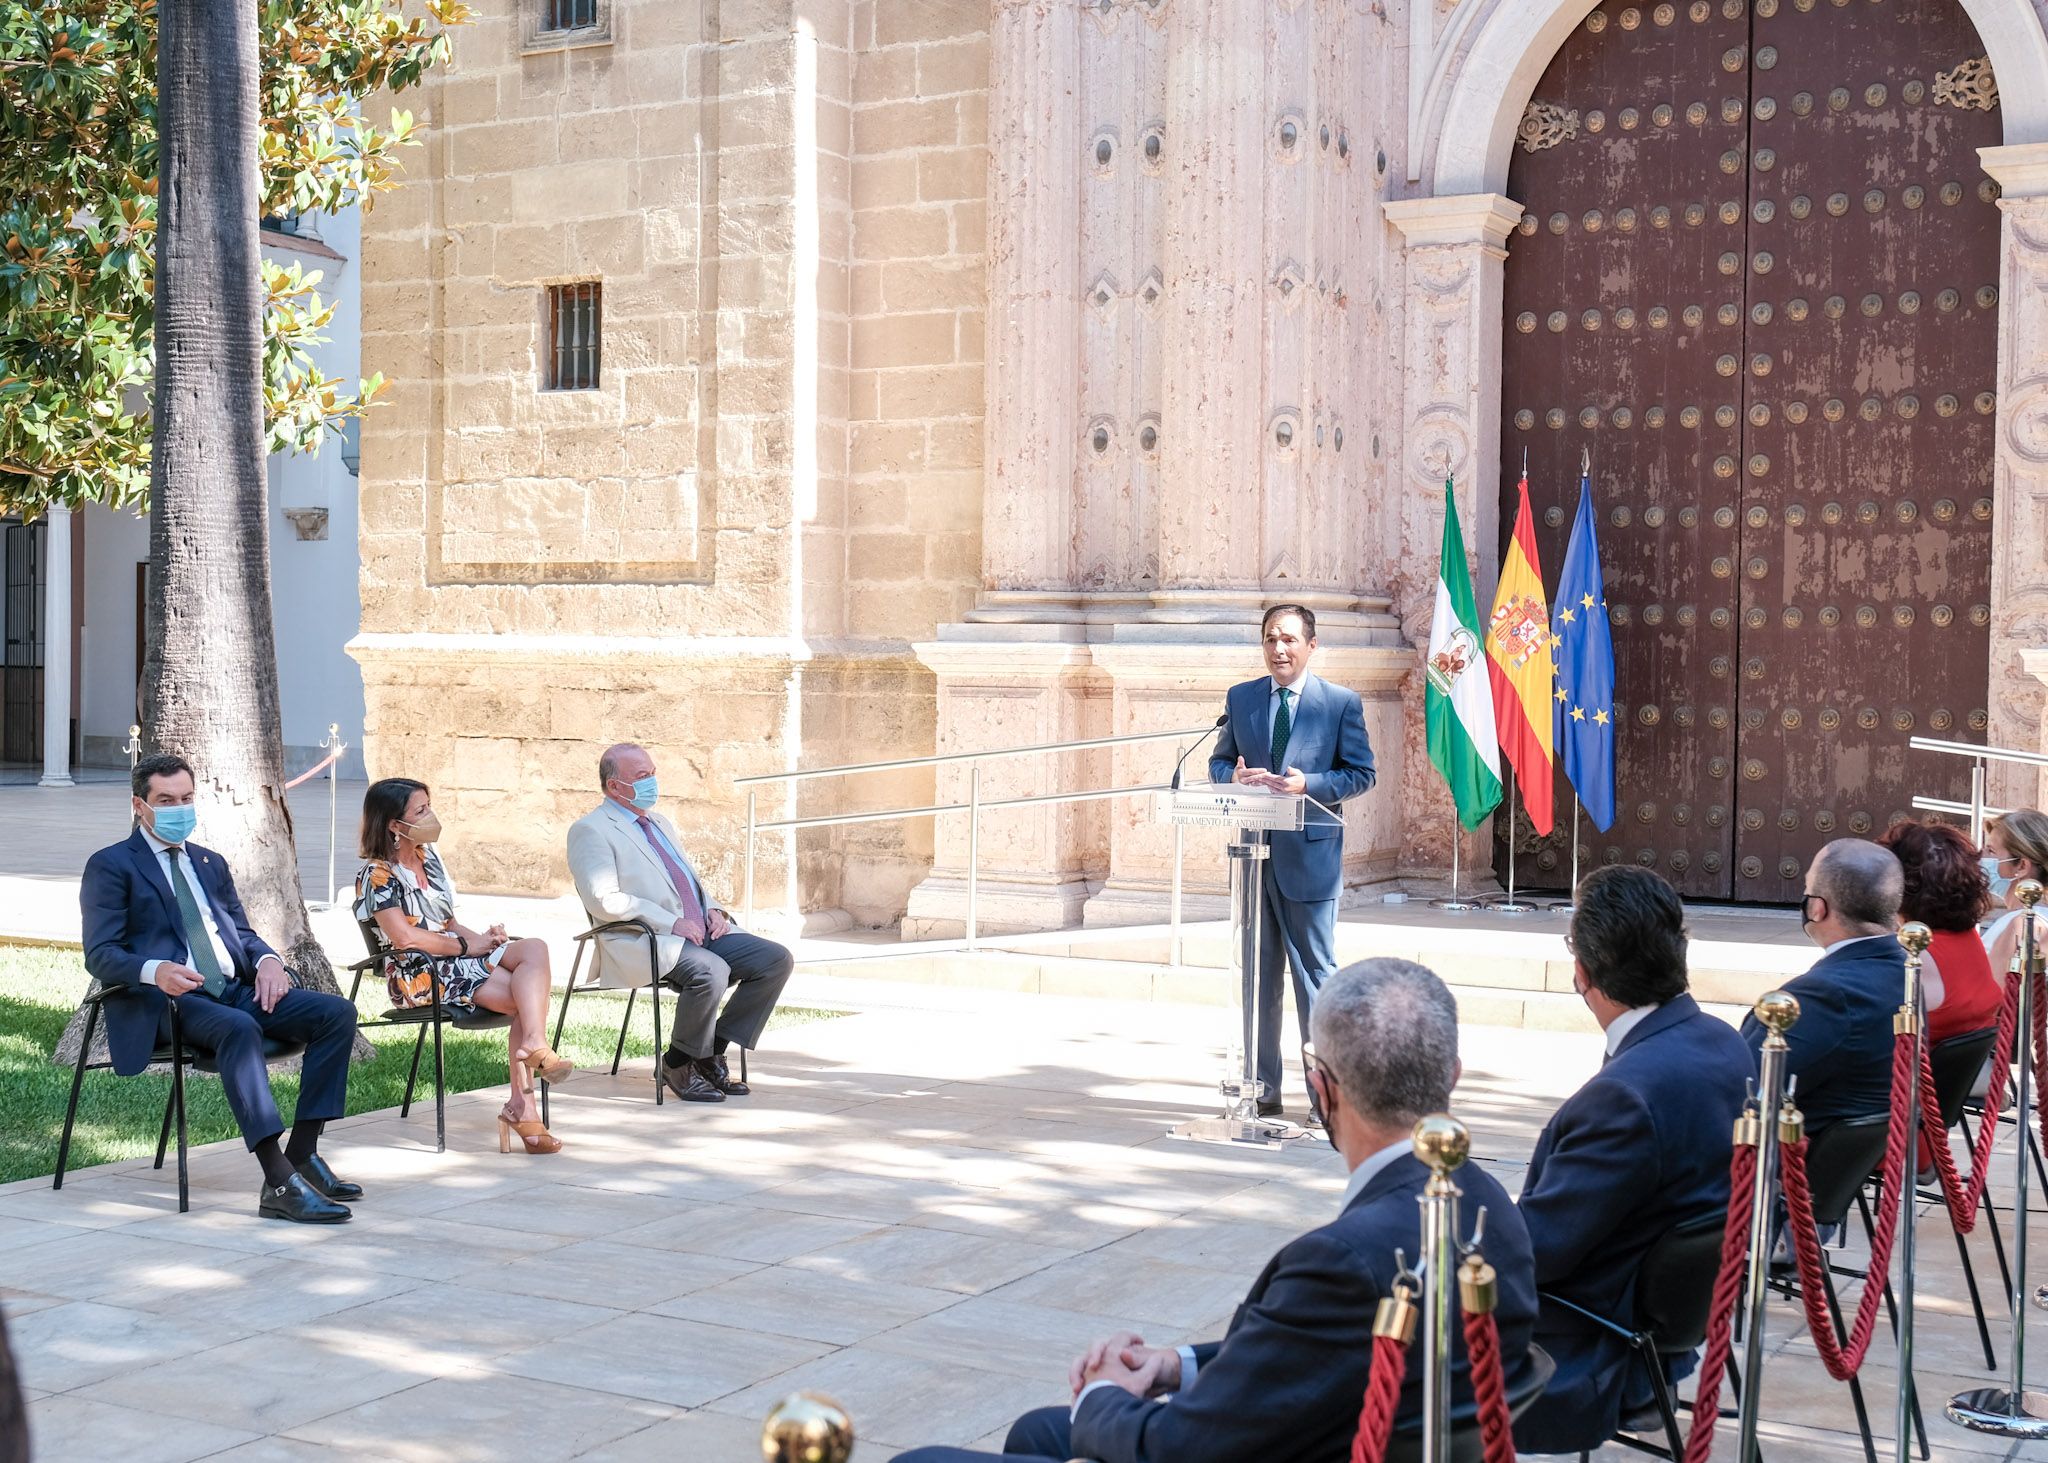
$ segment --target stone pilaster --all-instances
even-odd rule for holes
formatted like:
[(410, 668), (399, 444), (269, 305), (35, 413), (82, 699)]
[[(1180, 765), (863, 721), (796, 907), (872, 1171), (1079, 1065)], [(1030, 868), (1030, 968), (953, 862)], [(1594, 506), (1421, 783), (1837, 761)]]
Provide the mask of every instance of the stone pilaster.
[[(1984, 168), (2001, 186), (2002, 236), (1993, 513), (1988, 744), (2026, 749), (2048, 745), (2048, 707), (2041, 678), (2025, 662), (2030, 651), (2037, 665), (2048, 656), (2048, 477), (2048, 142), (1980, 149)], [(2025, 767), (1993, 765), (1988, 793), (1994, 805), (2030, 805), (2043, 791), (2040, 781)]]
[[(1384, 211), (1406, 240), (1404, 415), (1400, 529), (1401, 557), (1393, 575), (1394, 611), (1410, 644), (1427, 645), (1442, 532), (1442, 484), (1452, 477), (1480, 603), (1490, 598), (1494, 573), (1490, 548), (1498, 535), (1498, 435), (1505, 239), (1523, 210), (1500, 194), (1390, 201)], [(1412, 676), (1406, 694), (1406, 857), (1408, 870), (1422, 876), (1447, 874), (1455, 825), (1448, 793), (1427, 759), (1422, 678)], [(1483, 830), (1464, 843), (1466, 869), (1483, 870), (1489, 860)]]

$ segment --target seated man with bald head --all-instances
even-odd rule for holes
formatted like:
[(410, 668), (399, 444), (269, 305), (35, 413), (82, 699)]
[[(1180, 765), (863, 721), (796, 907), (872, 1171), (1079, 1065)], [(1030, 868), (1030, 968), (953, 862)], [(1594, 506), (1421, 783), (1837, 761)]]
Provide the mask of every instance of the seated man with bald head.
[[(1888, 849), (1862, 839), (1840, 839), (1823, 846), (1808, 869), (1801, 911), (1805, 933), (1826, 952), (1806, 973), (1782, 987), (1799, 1000), (1799, 1019), (1787, 1034), (1789, 1074), (1797, 1079), (1795, 1098), (1810, 1135), (1846, 1118), (1888, 1112), (1894, 1039), (1892, 1020), (1903, 999), (1905, 952), (1896, 935), (1904, 889), (1903, 867)], [(1754, 1053), (1760, 1051), (1768, 1032), (1752, 1015), (1745, 1018), (1741, 1033)]]
[[(792, 954), (783, 946), (737, 929), (727, 912), (710, 902), (671, 822), (655, 810), (660, 790), (654, 760), (644, 747), (624, 742), (607, 749), (598, 763), (604, 803), (570, 827), (567, 860), (581, 900), (593, 920), (640, 921), (655, 932), (662, 982), (678, 992), (670, 1046), (660, 1059), (661, 1081), (684, 1102), (717, 1102), (748, 1095), (749, 1087), (730, 1072), (725, 1054), (732, 1043), (755, 1049), (793, 968)], [(646, 984), (649, 969), (645, 935), (629, 931), (602, 936), (597, 940), (600, 983), (621, 988)]]

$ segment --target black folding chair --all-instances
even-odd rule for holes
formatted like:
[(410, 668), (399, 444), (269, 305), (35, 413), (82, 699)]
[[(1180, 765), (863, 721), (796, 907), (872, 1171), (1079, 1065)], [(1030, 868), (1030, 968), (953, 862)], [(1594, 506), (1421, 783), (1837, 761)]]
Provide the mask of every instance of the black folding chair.
[[(1930, 1048), (1929, 1061), (1943, 1130), (1942, 1141), (1946, 1142), (1948, 1132), (1961, 1124), (1964, 1105), (1996, 1039), (1995, 1027), (1950, 1037)], [(1987, 1369), (1996, 1370), (1997, 1362), (1977, 1281), (1965, 1235), (1950, 1222), (1973, 1309)], [(2004, 1269), (2004, 1249), (1988, 1188), (1978, 1211), (1991, 1229), (2002, 1273)], [(1921, 1198), (1946, 1205), (1944, 1196), (1937, 1190), (1920, 1193)], [(1865, 1210), (1866, 1236), (1872, 1235), (1870, 1216)], [(2010, 1281), (2005, 1287), (2010, 1305)]]
[[(501, 1030), (511, 1025), (512, 1016), (471, 1006), (447, 1004), (443, 999), (439, 963), (425, 956), (429, 960), (431, 1003), (415, 1007), (392, 1007), (381, 1018), (358, 1022), (358, 1029), (388, 1026), (414, 1026), (418, 1031), (401, 1108), (401, 1118), (407, 1118), (415, 1089), (422, 1052), (430, 1029), (433, 1038), (436, 1139), (436, 1152), (445, 1152), (445, 1071), (443, 1026), (463, 1031)], [(365, 973), (381, 968), (387, 955), (395, 953), (374, 919), (357, 921), (369, 955), (349, 966), (353, 976), (348, 998), (353, 1005)]]
[[(1649, 1455), (1676, 1461), (1685, 1448), (1677, 1416), (1680, 1406), (1667, 1377), (1665, 1358), (1686, 1356), (1704, 1344), (1710, 1320), (1726, 1217), (1718, 1211), (1682, 1223), (1665, 1232), (1644, 1255), (1637, 1272), (1635, 1325), (1627, 1326), (1553, 1294), (1543, 1293), (1542, 1303), (1571, 1311), (1629, 1346), (1647, 1370), (1667, 1441), (1664, 1447), (1618, 1431), (1609, 1441)], [(1731, 1355), (1728, 1375), (1739, 1399), (1739, 1377)]]
[[(189, 1212), (188, 1146), (185, 1076), (186, 1069), (217, 1075), (214, 1054), (184, 1042), (177, 1003), (169, 1000), (171, 1039), (155, 1047), (149, 1065), (170, 1065), (172, 1079), (153, 1167), (162, 1170), (173, 1125), (177, 1131), (178, 1212)], [(85, 1071), (111, 1069), (112, 1062), (91, 1062), (89, 1058), (104, 1002), (131, 997), (128, 987), (116, 985), (97, 988), (86, 997), (87, 1020), (74, 1070), (52, 1189), (61, 1189), (68, 1166), (68, 1155)], [(266, 1037), (263, 1045), (266, 1065), (273, 1065), (301, 1054), (304, 1044)]]
[[(1862, 1189), (1883, 1162), (1889, 1134), (1890, 1114), (1876, 1113), (1839, 1120), (1811, 1138), (1807, 1156), (1807, 1175), (1817, 1226), (1843, 1225), (1850, 1203), (1863, 1204)], [(1895, 1338), (1897, 1333), (1896, 1312), (1888, 1276), (1876, 1277), (1826, 1258), (1824, 1251), (1821, 1276), (1830, 1317), (1838, 1342), (1846, 1343), (1847, 1335), (1834, 1276), (1881, 1282)], [(1867, 1462), (1878, 1462), (1860, 1377), (1851, 1376), (1848, 1384)], [(1916, 1393), (1911, 1398), (1911, 1411), (1923, 1458), (1928, 1456), (1924, 1425)], [(1799, 1294), (1796, 1279), (1773, 1279), (1772, 1288), (1791, 1298)]]
[[(660, 997), (664, 974), (660, 968), (658, 932), (644, 920), (632, 919), (598, 921), (595, 916), (589, 929), (575, 936), (577, 950), (563, 995), (552, 1043), (559, 1050), (571, 1000), (576, 993), (624, 989), (629, 994), (609, 1072), (616, 1077), (623, 1057), (623, 1049), (638, 994), (643, 989), (650, 992), (655, 1053), (653, 1079), (656, 1105), (664, 1103), (665, 1091), (662, 1073), (662, 1057), (669, 1036), (662, 1026)], [(603, 962), (595, 956), (597, 939), (607, 934), (637, 934), (647, 945), (649, 977), (646, 983), (623, 987), (603, 985), (595, 974)], [(593, 953), (593, 981), (580, 987), (576, 982), (586, 953)], [(741, 1082), (747, 1081), (747, 1050), (740, 1047)], [(542, 1081), (543, 1119), (545, 1123), (548, 1084)]]
[[(1517, 1419), (1538, 1399), (1556, 1371), (1555, 1362), (1543, 1348), (1531, 1342), (1528, 1348), (1528, 1366), (1521, 1380), (1508, 1387), (1508, 1405), (1511, 1419)], [(1452, 1411), (1450, 1463), (1483, 1463), (1483, 1442), (1475, 1406), (1470, 1400)], [(1385, 1463), (1422, 1463), (1422, 1426), (1419, 1419), (1394, 1427), (1388, 1442)], [(1422, 1364), (1419, 1349), (1411, 1359), (1411, 1369)]]

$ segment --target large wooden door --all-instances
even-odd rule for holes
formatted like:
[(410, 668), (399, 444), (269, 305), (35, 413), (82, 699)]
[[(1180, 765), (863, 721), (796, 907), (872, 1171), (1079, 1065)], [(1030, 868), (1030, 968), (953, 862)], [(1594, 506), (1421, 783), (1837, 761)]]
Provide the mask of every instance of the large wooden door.
[[(1658, 868), (1690, 896), (1776, 902), (1797, 897), (1806, 860), (1829, 837), (1882, 831), (1942, 770), (1905, 750), (1911, 734), (1980, 735), (1985, 726), (1998, 215), (1975, 149), (2000, 141), (1994, 89), (1976, 32), (1954, 0), (1710, 0), (1650, 5), (1604, 0), (1562, 47), (1535, 91), (1510, 173), (1509, 193), (1528, 210), (1508, 248), (1504, 346), (1503, 525), (1526, 454), (1547, 580), (1554, 585), (1570, 529), (1581, 450), (1590, 450), (1616, 665), (1617, 820), (1605, 835), (1586, 827), (1585, 865), (1633, 861)], [(1523, 882), (1561, 888), (1569, 865), (1570, 790), (1560, 777), (1557, 834), (1537, 844), (1522, 825)]]
[(0, 608), (0, 706), (0, 761), (40, 763), (43, 753), (43, 650), (44, 584), (42, 557), (45, 529), (42, 523), (8, 522), (0, 526), (0, 563), (4, 563), (4, 577), (0, 577), (4, 602)]

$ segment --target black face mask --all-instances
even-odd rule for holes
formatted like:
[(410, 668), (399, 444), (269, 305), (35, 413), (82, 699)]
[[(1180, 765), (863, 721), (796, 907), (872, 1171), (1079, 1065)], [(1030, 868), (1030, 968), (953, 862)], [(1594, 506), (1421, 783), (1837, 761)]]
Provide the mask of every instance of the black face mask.
[[(1830, 911), (1829, 903), (1823, 896), (1803, 895), (1800, 910), (1802, 925), (1802, 931), (1826, 919)], [(1821, 913), (1815, 917), (1810, 917), (1808, 913), (1810, 906), (1817, 902), (1821, 907)]]

